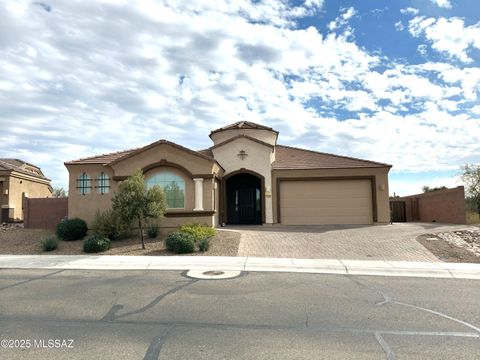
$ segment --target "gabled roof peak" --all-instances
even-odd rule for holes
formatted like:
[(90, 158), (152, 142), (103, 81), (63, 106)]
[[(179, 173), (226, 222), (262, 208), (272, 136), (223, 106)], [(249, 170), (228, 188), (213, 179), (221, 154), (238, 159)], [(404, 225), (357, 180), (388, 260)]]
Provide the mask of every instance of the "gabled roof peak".
[(252, 122), (246, 121), (239, 121), (221, 128), (216, 129), (212, 131), (211, 130), (210, 137), (212, 136), (211, 135), (216, 133), (229, 130), (244, 129), (249, 129), (266, 130), (274, 132), (278, 134), (278, 131), (274, 130), (273, 128)]

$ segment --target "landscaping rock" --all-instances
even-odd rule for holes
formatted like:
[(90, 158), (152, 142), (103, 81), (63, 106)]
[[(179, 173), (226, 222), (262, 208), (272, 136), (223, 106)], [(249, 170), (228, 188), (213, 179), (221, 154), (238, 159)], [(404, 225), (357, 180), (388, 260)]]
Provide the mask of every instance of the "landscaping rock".
[(465, 230), (450, 232), (438, 233), (435, 235), (451, 244), (465, 249), (471, 252), (477, 256), (480, 256), (480, 229), (478, 230)]

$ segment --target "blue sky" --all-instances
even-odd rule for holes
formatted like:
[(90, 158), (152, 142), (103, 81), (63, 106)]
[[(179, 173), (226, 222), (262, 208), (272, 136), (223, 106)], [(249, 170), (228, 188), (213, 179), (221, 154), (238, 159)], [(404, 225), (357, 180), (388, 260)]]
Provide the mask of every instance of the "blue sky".
[(63, 161), (140, 146), (164, 138), (195, 149), (211, 146), (208, 134), (211, 130), (236, 121), (247, 120), (271, 126), (280, 131), (280, 143), (393, 164), (390, 179), (390, 193), (405, 195), (421, 191), (421, 186), (458, 186), (458, 169), (463, 163), (480, 163), (480, 8), (474, 0), (347, 1), (329, 0), (289, 1), (285, 0), (191, 1), (156, 0), (108, 1), (22, 1), (4, 0), (0, 5), (0, 156), (20, 158), (39, 165), (56, 186), (67, 186), (67, 174)]

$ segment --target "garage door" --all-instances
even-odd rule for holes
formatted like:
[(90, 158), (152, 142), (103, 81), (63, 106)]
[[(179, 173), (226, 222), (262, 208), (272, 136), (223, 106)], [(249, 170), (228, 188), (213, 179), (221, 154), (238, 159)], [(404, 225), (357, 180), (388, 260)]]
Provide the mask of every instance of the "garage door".
[(281, 223), (287, 225), (354, 224), (373, 224), (372, 195), (371, 180), (336, 180), (292, 181), (280, 181), (280, 213)]

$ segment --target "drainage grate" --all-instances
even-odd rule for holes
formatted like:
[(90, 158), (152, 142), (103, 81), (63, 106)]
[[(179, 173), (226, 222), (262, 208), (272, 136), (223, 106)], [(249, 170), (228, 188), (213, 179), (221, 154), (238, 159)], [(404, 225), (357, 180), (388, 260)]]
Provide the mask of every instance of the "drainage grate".
[(187, 272), (186, 276), (190, 277), (191, 278), (209, 280), (215, 280), (228, 279), (236, 277), (240, 275), (242, 271), (233, 271), (227, 270), (223, 271), (219, 270), (210, 270), (206, 271), (196, 270), (191, 270)]
[(225, 272), (221, 271), (207, 271), (203, 272), (203, 275), (212, 276), (219, 276), (225, 274)]

